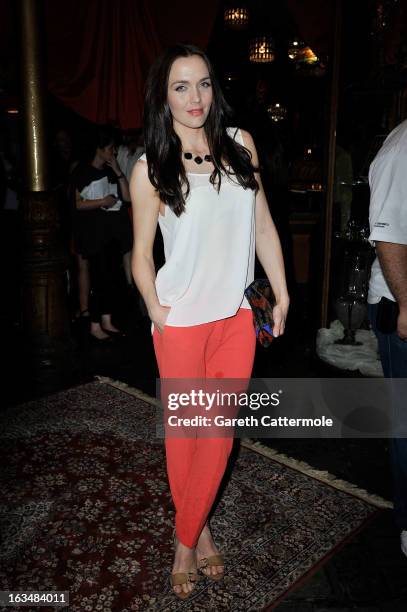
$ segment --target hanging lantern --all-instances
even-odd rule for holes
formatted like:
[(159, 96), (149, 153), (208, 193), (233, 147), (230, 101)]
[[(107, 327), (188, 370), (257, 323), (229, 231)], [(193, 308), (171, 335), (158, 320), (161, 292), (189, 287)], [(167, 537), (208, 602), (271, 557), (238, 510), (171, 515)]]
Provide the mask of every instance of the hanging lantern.
[(249, 60), (254, 63), (269, 63), (273, 62), (275, 58), (274, 49), (274, 44), (272, 38), (264, 36), (262, 37), (257, 37), (249, 41)]
[(288, 54), (289, 59), (297, 64), (302, 64), (311, 65), (315, 64), (319, 62), (319, 58), (315, 54), (310, 47), (305, 45), (303, 42), (296, 38), (289, 43)]
[(232, 29), (238, 30), (243, 29), (248, 25), (249, 21), (249, 12), (247, 8), (241, 6), (239, 7), (234, 7), (225, 9), (224, 14), (224, 21), (226, 26)]
[(296, 61), (300, 54), (301, 50), (302, 49), (304, 45), (299, 39), (295, 38), (289, 42), (288, 49), (288, 56), (291, 61)]
[(313, 65), (319, 62), (319, 59), (310, 47), (306, 47), (303, 49), (302, 56), (302, 62), (305, 64), (309, 65)]
[(267, 111), (269, 117), (272, 121), (277, 123), (286, 119), (287, 113), (287, 109), (278, 102), (277, 102), (268, 106)]

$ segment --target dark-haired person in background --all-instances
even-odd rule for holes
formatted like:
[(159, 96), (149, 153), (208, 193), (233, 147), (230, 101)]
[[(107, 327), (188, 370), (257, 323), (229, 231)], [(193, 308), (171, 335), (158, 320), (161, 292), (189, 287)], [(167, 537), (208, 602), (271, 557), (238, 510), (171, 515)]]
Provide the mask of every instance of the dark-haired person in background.
[[(274, 336), (283, 334), (289, 301), (280, 242), (272, 220), (257, 169), (257, 154), (251, 135), (236, 128), (226, 128), (230, 110), (223, 96), (207, 56), (198, 48), (188, 45), (178, 45), (164, 52), (151, 69), (146, 88), (144, 126), (146, 153), (136, 164), (130, 181), (134, 224), (133, 273), (135, 281), (144, 299), (154, 328), (153, 341), (161, 379), (208, 378), (250, 379), (255, 349), (255, 336), (251, 308), (244, 295), (245, 288), (253, 281), (255, 249), (273, 288), (277, 302), (274, 311)], [(233, 441), (231, 437), (191, 437), (177, 438), (166, 436), (167, 469), (172, 496), (176, 510), (176, 547), (172, 575), (173, 590), (183, 600), (192, 592), (198, 567), (209, 578), (216, 580), (223, 576), (224, 562), (214, 542), (209, 528), (208, 517), (226, 467)], [(153, 244), (158, 222), (163, 236), (166, 262), (156, 275), (153, 257)]]
[(122, 202), (130, 200), (128, 181), (118, 164), (115, 156), (114, 133), (110, 127), (102, 127), (97, 130), (95, 141), (95, 152), (91, 162), (77, 166), (72, 176), (72, 181), (75, 188), (76, 212), (74, 226), (75, 251), (88, 259), (91, 291), (89, 306), (91, 324), (90, 333), (96, 340), (106, 340), (121, 333), (112, 323), (112, 316), (114, 292), (114, 270), (115, 254), (118, 249), (122, 256), (132, 249), (132, 233), (129, 217)]

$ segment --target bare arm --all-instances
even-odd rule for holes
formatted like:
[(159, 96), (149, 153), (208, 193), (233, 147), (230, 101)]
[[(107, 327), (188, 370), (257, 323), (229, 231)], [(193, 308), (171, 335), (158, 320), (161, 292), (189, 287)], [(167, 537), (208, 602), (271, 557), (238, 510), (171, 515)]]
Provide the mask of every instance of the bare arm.
[(407, 245), (376, 241), (376, 250), (383, 274), (399, 306), (400, 310), (397, 329), (398, 334), (403, 340), (407, 340)]
[(94, 210), (100, 208), (110, 208), (115, 204), (117, 200), (114, 196), (110, 195), (103, 198), (92, 200), (83, 199), (80, 194), (78, 190), (75, 191), (76, 205), (77, 210)]
[[(289, 305), (289, 298), (286, 284), (285, 271), (281, 245), (278, 234), (271, 216), (259, 173), (256, 173), (256, 179), (259, 185), (259, 190), (256, 197), (256, 209), (255, 213), (256, 235), (256, 252), (259, 259), (269, 280), (276, 298), (276, 306), (273, 312), (274, 322), (273, 335), (276, 336), (283, 334)], [(243, 139), (246, 147), (252, 154), (252, 162), (255, 167), (258, 167), (258, 158), (256, 149), (252, 138), (250, 134), (242, 130)]]
[(122, 171), (117, 161), (116, 157), (113, 154), (111, 158), (106, 164), (108, 166), (112, 169), (116, 176), (118, 180), (118, 184), (120, 185), (120, 189), (121, 195), (124, 201), (130, 202), (130, 195), (129, 184), (126, 177)]
[(123, 175), (119, 180), (120, 187), (122, 196), (125, 202), (130, 202), (130, 194), (129, 185), (126, 176)]
[(160, 199), (155, 189), (149, 181), (146, 162), (138, 160), (134, 166), (130, 181), (130, 191), (133, 214), (134, 242), (132, 254), (132, 271), (134, 280), (145, 302), (150, 318), (161, 333), (170, 308), (161, 306), (158, 299), (155, 286), (156, 275), (153, 257), (153, 248), (160, 207)]

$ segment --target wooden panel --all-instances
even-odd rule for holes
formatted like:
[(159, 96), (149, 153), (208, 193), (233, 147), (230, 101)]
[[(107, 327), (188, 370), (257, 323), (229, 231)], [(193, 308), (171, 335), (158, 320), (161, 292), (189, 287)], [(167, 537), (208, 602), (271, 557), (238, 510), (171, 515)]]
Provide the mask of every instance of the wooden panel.
[(293, 234), (293, 253), (295, 277), (296, 283), (304, 284), (309, 282), (309, 273), (310, 251), (310, 234)]
[(310, 261), (312, 237), (316, 225), (320, 219), (319, 214), (315, 213), (292, 213), (290, 220), (290, 228), (292, 236), (293, 250), (293, 258), (295, 277), (296, 282), (302, 284), (308, 283), (310, 279)]

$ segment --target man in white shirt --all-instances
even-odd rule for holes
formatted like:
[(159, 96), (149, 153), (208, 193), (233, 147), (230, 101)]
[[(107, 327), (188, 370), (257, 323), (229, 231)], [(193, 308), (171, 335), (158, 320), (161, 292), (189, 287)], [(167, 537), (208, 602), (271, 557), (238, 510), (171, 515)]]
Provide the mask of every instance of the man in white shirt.
[[(369, 238), (376, 248), (376, 258), (372, 266), (368, 297), (370, 321), (378, 339), (381, 360), (385, 378), (407, 378), (407, 119), (394, 129), (387, 138), (370, 166), (369, 181), (371, 192), (370, 209), (369, 213), (371, 233)], [(407, 557), (407, 439), (395, 438), (390, 441), (391, 459), (394, 484), (394, 501), (396, 522), (401, 532), (401, 549)]]

